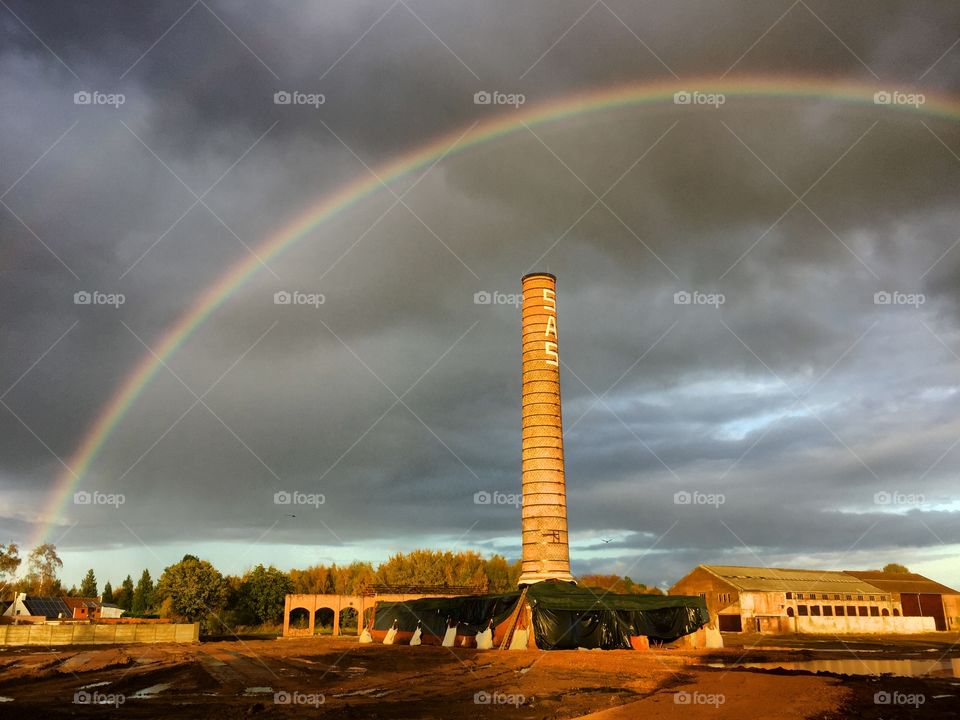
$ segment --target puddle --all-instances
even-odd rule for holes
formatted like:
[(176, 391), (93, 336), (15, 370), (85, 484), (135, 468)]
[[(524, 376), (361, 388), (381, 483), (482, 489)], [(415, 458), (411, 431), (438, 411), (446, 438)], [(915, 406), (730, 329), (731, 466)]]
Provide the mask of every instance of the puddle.
[(247, 687), (244, 692), (244, 695), (272, 694), (274, 691), (271, 686), (254, 686), (252, 687)]
[(361, 696), (377, 698), (383, 697), (393, 692), (392, 690), (383, 690), (379, 688), (372, 688), (364, 690), (360, 690), (346, 693), (334, 694), (333, 697), (338, 698), (358, 696)]
[(135, 692), (131, 697), (134, 699), (149, 699), (155, 697), (160, 693), (170, 688), (172, 684), (168, 683), (162, 683), (160, 684), (154, 685)]
[(937, 660), (854, 658), (852, 659), (837, 659), (758, 662), (748, 662), (732, 664), (720, 663), (711, 663), (707, 666), (721, 668), (735, 667), (761, 669), (779, 669), (815, 672), (822, 671), (850, 675), (877, 675), (888, 674), (897, 676), (912, 677), (927, 676), (960, 678), (960, 658)]
[(100, 687), (105, 686), (110, 684), (110, 681), (102, 681), (96, 682), (90, 684), (84, 685), (78, 688), (80, 690), (84, 690), (92, 688)]

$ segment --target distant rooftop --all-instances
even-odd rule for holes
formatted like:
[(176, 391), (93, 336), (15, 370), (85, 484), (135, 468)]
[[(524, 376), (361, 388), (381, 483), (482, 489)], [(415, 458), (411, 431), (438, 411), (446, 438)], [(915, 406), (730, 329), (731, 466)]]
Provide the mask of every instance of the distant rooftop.
[(845, 573), (857, 577), (882, 589), (886, 592), (958, 595), (960, 592), (916, 573), (887, 573), (880, 571), (868, 571), (850, 570)]
[(891, 590), (882, 590), (866, 580), (841, 571), (770, 568), (740, 566), (700, 565), (707, 571), (722, 579), (742, 591), (767, 592), (790, 591), (832, 593), (881, 594)]

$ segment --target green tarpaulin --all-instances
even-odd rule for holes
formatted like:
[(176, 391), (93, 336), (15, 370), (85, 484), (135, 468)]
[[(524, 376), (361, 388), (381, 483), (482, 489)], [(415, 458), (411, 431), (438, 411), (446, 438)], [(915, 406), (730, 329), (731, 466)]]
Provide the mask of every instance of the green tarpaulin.
[[(560, 582), (542, 582), (528, 587), (527, 600), (532, 607), (534, 630), (538, 647), (545, 649), (599, 648), (610, 649), (631, 647), (629, 637), (639, 635), (668, 642), (695, 631), (710, 620), (703, 598), (690, 596), (628, 595), (613, 594)], [(378, 603), (374, 623), (376, 630), (389, 630), (396, 621), (398, 630), (412, 632), (419, 626), (423, 632), (442, 637), (450, 621), (458, 625), (458, 635), (472, 635), (483, 630), (492, 622), (496, 625), (508, 617), (519, 599), (520, 592), (504, 594), (421, 599), (404, 602)]]

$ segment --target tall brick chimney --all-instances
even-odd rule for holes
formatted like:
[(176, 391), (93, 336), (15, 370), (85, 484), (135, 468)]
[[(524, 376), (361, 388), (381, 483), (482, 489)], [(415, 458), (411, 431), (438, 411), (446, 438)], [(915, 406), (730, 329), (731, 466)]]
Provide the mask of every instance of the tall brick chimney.
[(522, 567), (519, 585), (529, 585), (546, 580), (574, 581), (570, 572), (567, 522), (561, 410), (557, 324), (556, 277), (548, 273), (531, 273), (522, 278), (523, 303), (522, 308)]

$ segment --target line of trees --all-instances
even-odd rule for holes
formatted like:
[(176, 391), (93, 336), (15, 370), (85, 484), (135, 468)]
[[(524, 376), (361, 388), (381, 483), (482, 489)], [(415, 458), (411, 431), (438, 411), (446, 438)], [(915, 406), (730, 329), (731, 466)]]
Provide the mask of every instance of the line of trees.
[[(342, 565), (317, 565), (285, 572), (271, 566), (258, 565), (241, 575), (224, 575), (208, 561), (189, 554), (165, 569), (155, 583), (148, 568), (143, 570), (137, 583), (128, 575), (115, 590), (109, 579), (101, 589), (93, 569), (87, 572), (79, 586), (64, 591), (57, 576), (63, 565), (52, 543), (38, 546), (27, 557), (28, 572), (18, 580), (14, 579), (21, 564), (18, 546), (11, 544), (0, 548), (0, 581), (4, 581), (3, 587), (32, 594), (98, 597), (127, 611), (126, 616), (157, 616), (201, 622), (206, 631), (221, 632), (243, 627), (274, 625), (282, 621), (285, 596), (290, 593), (359, 595), (370, 584), (400, 585), (469, 586), (482, 593), (499, 593), (515, 589), (521, 572), (520, 561), (509, 561), (499, 554), (486, 558), (474, 551), (442, 551), (423, 549), (393, 555), (375, 568), (371, 563), (358, 561)], [(621, 576), (593, 574), (578, 578), (578, 584), (604, 592), (662, 594), (660, 590)]]

